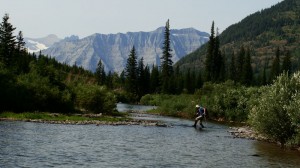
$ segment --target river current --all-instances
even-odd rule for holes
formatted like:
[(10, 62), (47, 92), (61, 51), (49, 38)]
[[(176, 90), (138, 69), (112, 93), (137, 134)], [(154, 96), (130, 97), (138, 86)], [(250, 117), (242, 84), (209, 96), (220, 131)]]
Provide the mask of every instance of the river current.
[(172, 118), (139, 114), (134, 118), (153, 119), (160, 120), (171, 126), (169, 127), (141, 126), (107, 126), (85, 125), (72, 125), (50, 124), (23, 122), (10, 122), (4, 121), (0, 122), (0, 168), (13, 167), (131, 167), (198, 167), (295, 167), (300, 167), (300, 157), (299, 152), (286, 150), (281, 150), (277, 145), (245, 139), (233, 138), (228, 132), (229, 128), (227, 126), (211, 123), (205, 123), (206, 129), (196, 129), (192, 127), (193, 121)]

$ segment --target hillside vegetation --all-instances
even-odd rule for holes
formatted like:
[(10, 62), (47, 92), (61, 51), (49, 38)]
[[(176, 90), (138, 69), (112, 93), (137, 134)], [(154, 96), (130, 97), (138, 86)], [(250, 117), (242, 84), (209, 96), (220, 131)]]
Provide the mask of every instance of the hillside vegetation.
[(49, 57), (41, 54), (37, 55), (27, 53), (22, 32), (20, 31), (18, 36), (14, 36), (14, 30), (16, 29), (9, 21), (9, 15), (5, 14), (1, 23), (0, 24), (0, 113), (7, 111), (20, 112), (34, 111), (37, 112), (56, 112), (69, 113), (78, 112), (99, 113), (110, 114), (114, 111), (116, 101), (114, 96), (106, 87), (97, 85), (96, 78), (93, 73), (75, 65), (71, 67), (65, 64), (58, 63), (55, 59)]
[[(282, 2), (271, 7), (271, 8), (262, 10), (250, 15), (239, 22), (230, 26), (220, 34), (220, 40), (221, 50), (225, 56), (226, 61), (230, 61), (233, 51), (236, 55), (242, 46), (251, 49), (251, 61), (254, 72), (257, 74), (262, 71), (265, 66), (270, 70), (271, 63), (275, 56), (276, 49), (279, 48), (281, 52), (280, 55), (280, 59), (282, 59), (286, 51), (290, 51), (292, 58), (292, 72), (299, 68), (300, 42), (300, 1), (296, 0), (286, 0)], [(177, 64), (180, 68), (182, 70), (197, 68), (204, 68), (206, 56), (207, 46), (206, 44), (194, 52), (181, 59)]]

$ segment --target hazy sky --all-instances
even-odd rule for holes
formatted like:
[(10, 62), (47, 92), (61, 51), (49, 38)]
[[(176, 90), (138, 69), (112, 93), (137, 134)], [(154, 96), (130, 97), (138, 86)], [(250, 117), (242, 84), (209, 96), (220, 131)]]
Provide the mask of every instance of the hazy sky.
[(101, 33), (105, 34), (112, 33), (121, 33), (141, 31), (152, 31), (159, 27), (164, 26), (168, 18), (170, 22), (171, 29), (176, 29), (192, 27), (202, 31), (210, 32), (211, 22), (215, 20), (215, 26), (219, 28), (220, 32), (224, 30), (232, 24), (236, 23), (247, 16), (262, 9), (268, 8), (283, 0), (0, 0), (0, 9), (1, 21), (5, 13), (9, 14), (11, 23), (17, 28), (17, 32), (21, 30), (25, 37), (33, 37), (31, 38), (43, 37), (49, 34), (55, 34), (62, 38), (72, 35), (77, 35), (81, 38), (96, 33)]

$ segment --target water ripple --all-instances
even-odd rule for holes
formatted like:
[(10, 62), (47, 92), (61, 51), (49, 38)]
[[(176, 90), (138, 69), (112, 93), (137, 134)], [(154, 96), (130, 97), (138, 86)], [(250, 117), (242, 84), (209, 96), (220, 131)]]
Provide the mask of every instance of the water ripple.
[[(172, 128), (156, 127), (132, 126), (105, 126), (97, 127), (93, 125), (57, 125), (33, 123), (21, 122), (0, 122), (0, 167), (98, 167), (173, 167), (277, 167), (295, 167), (300, 165), (299, 155), (291, 151), (283, 151), (275, 145), (243, 139), (228, 138), (227, 127), (220, 125), (209, 123), (210, 127), (202, 131), (187, 126), (192, 124), (191, 121), (168, 118), (160, 118), (167, 122), (174, 124)], [(259, 157), (253, 157), (252, 154), (258, 154)], [(280, 155), (284, 159), (278, 159)]]

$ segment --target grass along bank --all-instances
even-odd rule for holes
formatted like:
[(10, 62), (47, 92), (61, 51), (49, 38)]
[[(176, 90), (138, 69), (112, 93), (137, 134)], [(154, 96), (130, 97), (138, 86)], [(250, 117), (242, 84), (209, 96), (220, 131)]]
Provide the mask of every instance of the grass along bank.
[(34, 122), (38, 123), (59, 124), (63, 124), (84, 125), (93, 124), (98, 126), (101, 125), (115, 125), (113, 126), (122, 125), (131, 125), (154, 126), (162, 126), (164, 127), (168, 125), (166, 125), (158, 121), (133, 119), (129, 117), (127, 113), (111, 113), (115, 115), (111, 116), (98, 114), (75, 114), (69, 115), (57, 113), (37, 112), (28, 112), (20, 113), (6, 112), (2, 112), (4, 113), (0, 113), (0, 121), (17, 121)]
[(72, 124), (85, 123), (94, 123), (99, 121), (102, 122), (119, 122), (130, 121), (133, 120), (129, 118), (126, 113), (122, 114), (121, 113), (116, 116), (112, 116), (95, 114), (73, 114), (69, 115), (57, 113), (37, 112), (30, 112), (18, 113), (8, 112), (4, 112), (0, 114), (1, 121), (2, 120), (25, 121), (39, 122), (56, 123), (68, 124), (68, 123)]
[(147, 94), (141, 98), (140, 103), (144, 105), (148, 105), (157, 106), (157, 108), (152, 110), (148, 111), (149, 113), (162, 115), (182, 118), (191, 119), (194, 117), (195, 105), (200, 103), (196, 96), (187, 94), (175, 95), (157, 94), (153, 95)]

